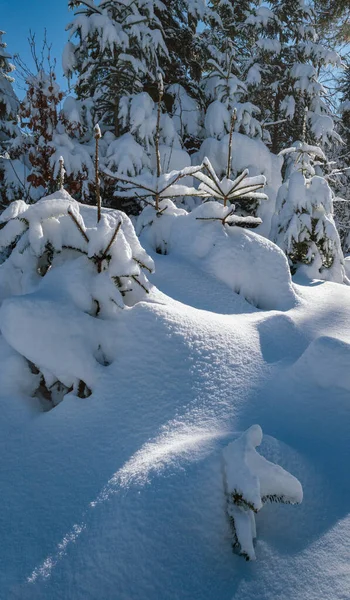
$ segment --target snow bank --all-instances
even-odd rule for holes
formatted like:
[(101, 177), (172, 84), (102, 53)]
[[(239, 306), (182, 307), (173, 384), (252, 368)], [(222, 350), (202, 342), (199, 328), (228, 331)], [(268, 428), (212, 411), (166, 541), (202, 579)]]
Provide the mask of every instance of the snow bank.
[(296, 301), (287, 260), (283, 252), (274, 244), (265, 238), (251, 231), (230, 225), (223, 226), (221, 221), (229, 210), (216, 202), (208, 202), (198, 207), (189, 213), (176, 207), (170, 200), (161, 201), (161, 208), (165, 211), (157, 218), (153, 207), (146, 207), (139, 217), (137, 226), (142, 242), (148, 244), (155, 250), (162, 253), (173, 253), (181, 256), (226, 284), (236, 293), (240, 294), (253, 305), (262, 309), (276, 309), (285, 310), (295, 305)]
[(15, 349), (18, 353), (34, 363), (45, 377), (46, 384), (49, 388), (58, 380), (68, 388), (72, 386), (76, 389), (79, 380), (84, 381), (91, 390), (95, 387), (99, 365), (94, 357), (100, 345), (101, 332), (98, 326), (98, 320), (79, 310), (62, 295), (55, 296), (56, 289), (46, 284), (35, 293), (11, 298), (4, 301), (0, 309), (0, 327), (2, 334), (10, 346)]

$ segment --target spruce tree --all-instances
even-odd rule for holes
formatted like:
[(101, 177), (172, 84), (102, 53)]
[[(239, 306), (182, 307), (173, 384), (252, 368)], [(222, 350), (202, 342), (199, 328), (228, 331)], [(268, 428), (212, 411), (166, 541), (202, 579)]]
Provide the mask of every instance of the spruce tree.
[(332, 110), (328, 101), (326, 91), (320, 81), (320, 73), (323, 67), (340, 65), (340, 59), (337, 53), (317, 41), (315, 26), (316, 17), (312, 6), (301, 0), (294, 2), (287, 0), (271, 0), (265, 4), (257, 6), (247, 18), (244, 24), (247, 38), (255, 40), (252, 50), (251, 66), (261, 75), (261, 81), (251, 86), (250, 90), (251, 100), (261, 108), (262, 119), (271, 134), (271, 150), (276, 153), (284, 147), (290, 146), (293, 140), (302, 137), (305, 110), (307, 107), (307, 142), (326, 144), (339, 137), (335, 131), (332, 116)]
[(249, 83), (259, 78), (259, 73), (252, 68), (249, 59), (250, 55), (244, 29), (244, 22), (252, 3), (248, 0), (241, 3), (216, 1), (212, 3), (217, 13), (217, 20), (212, 19), (209, 27), (203, 34), (208, 41), (205, 57), (205, 65), (202, 83), (206, 101), (205, 126), (204, 135), (220, 139), (229, 132), (232, 110), (236, 110), (235, 130), (253, 137), (262, 137), (262, 131), (259, 121), (259, 108), (250, 101), (248, 90)]
[(156, 91), (155, 81), (160, 58), (168, 56), (159, 20), (155, 12), (156, 1), (152, 0), (146, 3), (141, 1), (121, 2), (114, 0), (103, 0), (99, 3), (92, 1), (84, 4), (77, 0), (70, 0), (69, 5), (75, 12), (74, 19), (68, 26), (70, 40), (64, 49), (63, 64), (67, 77), (76, 72), (77, 78), (75, 89), (79, 99), (91, 98), (95, 106), (98, 121), (111, 128), (116, 136), (124, 133), (120, 115), (120, 103), (123, 97), (143, 92), (145, 86)]
[(272, 226), (272, 238), (284, 251), (288, 258), (292, 274), (301, 271), (311, 278), (330, 280), (341, 283), (345, 281), (344, 260), (339, 235), (334, 222), (333, 213), (333, 194), (325, 178), (315, 174), (320, 160), (325, 162), (326, 158), (320, 147), (311, 146), (303, 142), (296, 142), (292, 147), (282, 152), (288, 159), (287, 177), (277, 195), (276, 212)]
[[(75, 12), (75, 18), (69, 26), (70, 40), (65, 49), (63, 61), (66, 74), (77, 73), (76, 93), (80, 101), (91, 102), (106, 141), (106, 153), (103, 162), (107, 169), (122, 176), (133, 177), (146, 173), (156, 173), (155, 135), (158, 135), (162, 172), (188, 167), (192, 163), (188, 153), (197, 147), (200, 128), (200, 112), (202, 95), (199, 84), (201, 69), (201, 49), (205, 42), (198, 33), (198, 23), (208, 21), (212, 12), (202, 0), (174, 0), (169, 7), (161, 2), (153, 0), (146, 3), (140, 0), (120, 3), (115, 0), (105, 0), (86, 4), (71, 0), (69, 4)], [(104, 197), (111, 199), (115, 191), (115, 180), (104, 177)], [(130, 200), (120, 198), (112, 204), (131, 212), (138, 208), (130, 205)], [(161, 102), (158, 98), (158, 73), (163, 77), (164, 87)], [(158, 110), (160, 110), (159, 126), (157, 131)]]
[(9, 202), (19, 196), (22, 192), (22, 183), (16, 171), (17, 166), (11, 159), (9, 148), (10, 141), (18, 134), (18, 116), (19, 102), (12, 85), (14, 80), (11, 74), (15, 68), (9, 61), (12, 56), (6, 51), (7, 44), (1, 40), (5, 32), (0, 31), (0, 200), (1, 208), (5, 207)]

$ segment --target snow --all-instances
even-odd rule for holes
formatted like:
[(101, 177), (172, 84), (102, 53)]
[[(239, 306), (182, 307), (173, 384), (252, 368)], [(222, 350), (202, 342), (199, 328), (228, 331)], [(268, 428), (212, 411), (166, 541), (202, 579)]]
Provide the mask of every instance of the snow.
[[(2, 540), (0, 551), (2, 590), (6, 598), (58, 600), (64, 595), (75, 600), (117, 597), (121, 599), (145, 597), (149, 600), (182, 598), (286, 600), (324, 598), (343, 600), (349, 591), (349, 485), (344, 461), (348, 455), (348, 400), (349, 288), (328, 282), (297, 286), (300, 302), (286, 312), (257, 311), (221, 283), (175, 254), (164, 256), (154, 255), (156, 270), (152, 280), (178, 300), (153, 290), (150, 300), (121, 313), (116, 321), (107, 320), (104, 339), (109, 341), (109, 367), (98, 366), (99, 375), (93, 395), (83, 400), (70, 395), (52, 411), (43, 413), (31, 395), (34, 374), (23, 375), (21, 357), (1, 342), (1, 375), (13, 373), (6, 386), (1, 388), (2, 422), (0, 441), (2, 460), (0, 467), (2, 490), (0, 499)], [(304, 487), (304, 502), (298, 507), (267, 504), (257, 515), (256, 563), (250, 565), (231, 552), (231, 531), (226, 519), (222, 466), (222, 451), (256, 421), (265, 432), (260, 455), (296, 476)], [(324, 352), (324, 363), (310, 374), (305, 364), (317, 366)], [(318, 384), (321, 370), (325, 378)], [(20, 298), (12, 305), (19, 308)], [(335, 368), (334, 377), (326, 378)]]
[(178, 208), (169, 200), (160, 202), (161, 214), (158, 218), (152, 206), (146, 207), (140, 216), (137, 225), (142, 243), (155, 251), (180, 256), (225, 283), (235, 292), (242, 295), (247, 301), (257, 307), (271, 309), (276, 308), (282, 310), (289, 308), (296, 303), (296, 296), (293, 290), (286, 257), (275, 244), (253, 232), (227, 224), (223, 225), (222, 221), (229, 213), (229, 209), (216, 202), (207, 202), (188, 213)]

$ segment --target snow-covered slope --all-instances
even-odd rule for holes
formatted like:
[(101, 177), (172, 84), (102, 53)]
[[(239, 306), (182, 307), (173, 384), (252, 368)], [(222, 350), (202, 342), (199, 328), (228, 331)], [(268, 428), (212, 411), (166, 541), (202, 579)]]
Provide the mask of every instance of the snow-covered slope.
[[(4, 599), (127, 600), (131, 599), (284, 600), (327, 598), (334, 600), (346, 599), (350, 588), (349, 551), (349, 480), (347, 473), (350, 445), (348, 356), (350, 352), (350, 290), (344, 286), (320, 282), (308, 287), (298, 286), (299, 305), (285, 313), (258, 311), (222, 284), (173, 256), (156, 256), (155, 282), (175, 300), (154, 289), (150, 301), (124, 311), (115, 323), (115, 351), (118, 359), (104, 370), (91, 397), (83, 400), (71, 395), (52, 411), (43, 414), (34, 400), (20, 393), (18, 378), (23, 365), (2, 341), (1, 381), (8, 381), (2, 388), (0, 517), (2, 536), (0, 550), (1, 588)], [(230, 529), (226, 518), (222, 471), (222, 450), (241, 431), (258, 422), (266, 433), (260, 453), (296, 475), (304, 487), (304, 500), (301, 506), (266, 505), (257, 516), (256, 563), (248, 563), (232, 553)]]

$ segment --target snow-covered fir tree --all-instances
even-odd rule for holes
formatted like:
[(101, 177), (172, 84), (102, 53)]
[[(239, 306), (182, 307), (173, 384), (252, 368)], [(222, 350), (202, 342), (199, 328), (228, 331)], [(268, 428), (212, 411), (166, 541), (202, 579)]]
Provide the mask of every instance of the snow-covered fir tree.
[(305, 108), (307, 108), (307, 142), (326, 144), (339, 137), (334, 128), (332, 117), (332, 110), (327, 100), (327, 93), (320, 80), (320, 71), (328, 65), (339, 66), (341, 61), (337, 53), (318, 41), (315, 26), (315, 14), (311, 3), (304, 0), (298, 0), (292, 3), (287, 0), (271, 0), (254, 8), (246, 18), (245, 25), (247, 40), (254, 40), (252, 51), (251, 66), (259, 76), (249, 89), (251, 101), (259, 106), (263, 122), (270, 132), (272, 151), (276, 153), (288, 146), (297, 138), (301, 139), (303, 127)]
[(210, 136), (220, 140), (229, 131), (232, 111), (236, 109), (235, 131), (239, 131), (251, 137), (262, 137), (262, 131), (258, 116), (261, 110), (249, 101), (248, 84), (252, 81), (260, 80), (259, 72), (250, 63), (250, 55), (244, 29), (244, 19), (250, 8), (251, 2), (235, 3), (221, 1), (213, 4), (217, 7), (218, 20), (210, 23), (210, 27), (203, 35), (210, 41), (207, 48), (204, 74), (202, 83), (206, 101), (205, 125), (204, 136)]
[(64, 49), (63, 65), (66, 75), (77, 73), (76, 91), (79, 99), (92, 98), (97, 112), (98, 121), (111, 128), (116, 136), (123, 133), (120, 114), (120, 100), (126, 96), (135, 95), (143, 91), (146, 85), (151, 86), (155, 83), (160, 57), (168, 55), (163, 37), (159, 20), (155, 13), (155, 8), (159, 3), (153, 0), (147, 2), (126, 0), (121, 2), (113, 0), (92, 1), (85, 3), (73, 0), (68, 4), (75, 12), (73, 21), (68, 25), (70, 40)]
[[(91, 101), (103, 133), (102, 145), (106, 140), (106, 154), (103, 161), (108, 170), (131, 178), (144, 173), (154, 173), (156, 168), (155, 136), (159, 134), (161, 165), (164, 172), (189, 166), (191, 162), (188, 151), (197, 146), (200, 128), (200, 111), (202, 95), (199, 84), (201, 72), (201, 57), (204, 41), (198, 33), (198, 24), (208, 21), (213, 12), (203, 0), (177, 0), (171, 3), (171, 9), (160, 1), (143, 2), (106, 0), (85, 5), (73, 1), (69, 4), (75, 11), (75, 18), (69, 26), (70, 40), (65, 49), (63, 63), (67, 76), (74, 72), (78, 75), (76, 90), (79, 100)], [(109, 202), (116, 184), (104, 177), (104, 195)], [(157, 80), (159, 72), (165, 81), (162, 97), (159, 102)], [(129, 202), (119, 198), (117, 205), (129, 211), (133, 210)], [(161, 113), (158, 133), (156, 130), (158, 107)]]
[(327, 160), (320, 147), (308, 145), (304, 142), (297, 142), (291, 147), (282, 152), (288, 159), (287, 178), (278, 192), (276, 210), (272, 230), (272, 239), (286, 252), (292, 273), (302, 272), (311, 278), (330, 280), (342, 283), (346, 280), (344, 269), (344, 260), (339, 235), (334, 222), (333, 213), (333, 193), (325, 178), (314, 173), (319, 161)]
[(0, 137), (1, 151), (5, 152), (7, 147), (5, 142), (17, 132), (17, 117), (19, 105), (19, 101), (13, 88), (14, 79), (11, 75), (15, 68), (9, 61), (11, 58), (6, 49), (7, 45), (2, 39), (5, 32), (0, 31)]
[(6, 206), (8, 202), (19, 196), (23, 192), (20, 177), (16, 172), (19, 167), (22, 172), (22, 164), (18, 161), (14, 162), (9, 153), (9, 146), (10, 140), (18, 134), (18, 119), (19, 101), (15, 93), (13, 86), (14, 79), (11, 74), (15, 68), (9, 61), (12, 57), (7, 51), (7, 45), (2, 39), (4, 32), (0, 30), (0, 199), (1, 207)]
[(342, 138), (343, 144), (334, 146), (331, 150), (330, 159), (330, 163), (331, 171), (329, 175), (332, 187), (335, 193), (334, 208), (334, 214), (335, 220), (340, 236), (344, 254), (348, 254), (350, 250), (350, 60), (345, 60), (344, 69), (340, 78), (337, 83), (337, 90), (340, 97), (341, 103), (339, 108), (340, 118), (338, 118), (337, 127)]

